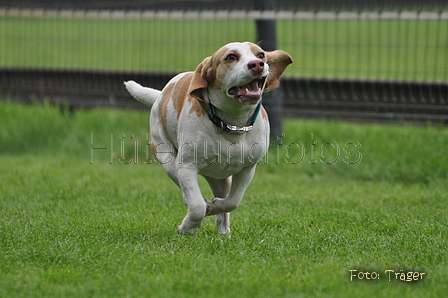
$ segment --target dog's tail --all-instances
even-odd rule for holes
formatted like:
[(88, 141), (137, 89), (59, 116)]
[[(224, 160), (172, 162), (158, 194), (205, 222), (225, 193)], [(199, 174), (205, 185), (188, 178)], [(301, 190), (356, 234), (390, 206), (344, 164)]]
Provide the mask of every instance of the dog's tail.
[(124, 82), (124, 84), (129, 93), (136, 99), (144, 104), (151, 106), (153, 105), (160, 95), (161, 91), (156, 89), (145, 87), (142, 86), (134, 81), (131, 80), (129, 81)]

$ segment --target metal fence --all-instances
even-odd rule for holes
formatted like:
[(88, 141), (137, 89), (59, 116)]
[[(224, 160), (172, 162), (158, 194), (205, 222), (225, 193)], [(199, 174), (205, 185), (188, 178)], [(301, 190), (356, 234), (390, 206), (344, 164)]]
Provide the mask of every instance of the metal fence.
[(160, 78), (167, 79), (176, 72), (193, 70), (200, 61), (225, 43), (245, 40), (254, 41), (256, 32), (254, 19), (277, 20), (278, 47), (290, 53), (295, 62), (287, 69), (282, 87), (286, 115), (325, 116), (393, 119), (402, 118), (440, 120), (448, 120), (448, 11), (294, 11), (276, 10), (266, 11), (186, 10), (182, 11), (126, 10), (29, 9), (2, 8), (0, 12), (0, 81), (0, 94), (28, 98), (49, 98), (55, 100), (68, 100), (72, 106), (91, 106), (93, 102), (124, 106), (129, 98), (122, 88), (121, 80), (139, 77), (148, 85), (159, 88), (164, 85)]
[(0, 7), (30, 8), (49, 9), (79, 9), (90, 10), (94, 9), (101, 10), (105, 9), (130, 10), (191, 10), (195, 11), (202, 10), (244, 10), (263, 9), (258, 6), (268, 3), (272, 6), (274, 10), (293, 11), (401, 11), (405, 10), (412, 11), (439, 11), (448, 9), (448, 4), (446, 0), (340, 0), (247, 0), (243, 1), (239, 0), (94, 0), (66, 0), (60, 1), (56, 0), (0, 0)]

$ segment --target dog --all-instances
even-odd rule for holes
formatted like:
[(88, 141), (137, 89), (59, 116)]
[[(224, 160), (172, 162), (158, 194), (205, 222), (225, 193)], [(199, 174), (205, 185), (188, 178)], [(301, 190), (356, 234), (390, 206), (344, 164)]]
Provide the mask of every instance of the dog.
[[(184, 203), (188, 206), (188, 213), (176, 230), (183, 233), (193, 233), (200, 228), (206, 216), (216, 215), (217, 232), (222, 234), (230, 232), (230, 212), (239, 206), (244, 194), (254, 175), (257, 163), (264, 157), (268, 150), (270, 128), (267, 114), (262, 105), (262, 94), (279, 86), (279, 78), (289, 64), (293, 62), (291, 57), (284, 51), (278, 50), (267, 52), (254, 43), (246, 42), (241, 43), (235, 42), (223, 46), (211, 56), (204, 59), (193, 72), (180, 73), (169, 81), (161, 91), (143, 86), (133, 81), (128, 81), (124, 83), (129, 93), (139, 101), (152, 107), (150, 117), (150, 148), (164, 168), (165, 172), (181, 189)], [(209, 184), (215, 198), (204, 199), (198, 183), (198, 175), (202, 175)]]

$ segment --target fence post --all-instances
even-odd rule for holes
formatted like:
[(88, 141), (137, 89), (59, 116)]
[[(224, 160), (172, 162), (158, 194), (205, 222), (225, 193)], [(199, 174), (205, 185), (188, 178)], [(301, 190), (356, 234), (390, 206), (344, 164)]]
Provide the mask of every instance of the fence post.
[[(283, 102), (280, 87), (263, 95), (263, 104), (269, 116), (271, 131), (270, 137), (272, 141), (278, 142), (279, 138), (282, 134), (282, 121), (283, 107), (282, 109)], [(277, 45), (276, 36), (276, 20), (256, 20), (257, 42), (264, 50), (269, 51), (276, 50)], [(255, 3), (255, 10), (275, 10), (275, 0), (257, 0)]]

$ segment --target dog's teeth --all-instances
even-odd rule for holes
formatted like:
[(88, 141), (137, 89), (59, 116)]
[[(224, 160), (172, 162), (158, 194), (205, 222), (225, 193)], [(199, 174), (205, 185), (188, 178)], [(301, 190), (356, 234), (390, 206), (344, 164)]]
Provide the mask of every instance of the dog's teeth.
[(250, 92), (248, 88), (245, 89), (246, 93), (249, 93)]

